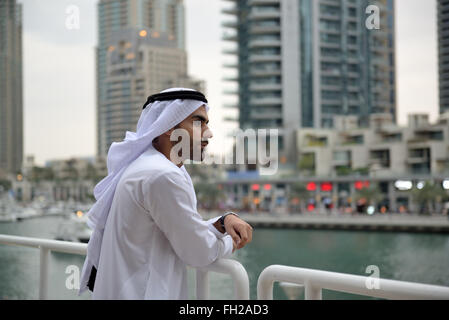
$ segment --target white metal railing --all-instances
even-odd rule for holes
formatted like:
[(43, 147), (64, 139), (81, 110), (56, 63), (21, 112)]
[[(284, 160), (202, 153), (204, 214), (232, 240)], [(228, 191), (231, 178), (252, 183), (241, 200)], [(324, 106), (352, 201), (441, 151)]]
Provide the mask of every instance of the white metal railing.
[[(39, 290), (39, 299), (48, 299), (48, 289), (49, 259), (51, 251), (82, 255), (86, 255), (87, 251), (87, 244), (45, 239), (16, 236), (6, 235), (0, 235), (0, 244), (9, 245), (16, 245), (36, 248), (40, 248), (40, 267)], [(197, 299), (202, 300), (209, 299), (209, 295), (208, 276), (209, 272), (216, 272), (231, 275), (234, 285), (235, 299), (240, 300), (249, 300), (249, 282), (247, 273), (243, 266), (238, 261), (227, 259), (219, 259), (207, 267), (196, 268), (197, 288)]]
[(248, 275), (244, 267), (240, 263), (235, 260), (227, 259), (220, 259), (210, 265), (206, 267), (201, 268), (197, 268), (196, 276), (197, 290), (197, 300), (209, 300), (209, 285), (208, 272), (215, 272), (219, 273), (230, 274), (233, 280), (235, 299), (240, 300), (249, 300), (250, 293), (249, 292), (249, 282)]
[(40, 266), (39, 289), (39, 299), (47, 299), (48, 295), (48, 285), (49, 263), (50, 251), (61, 252), (82, 255), (86, 255), (87, 249), (87, 244), (66, 242), (62, 241), (16, 236), (4, 235), (0, 235), (0, 244), (11, 245), (16, 245), (36, 248), (40, 248)]
[[(277, 265), (271, 265), (263, 270), (259, 277), (257, 285), (257, 296), (259, 300), (273, 300), (273, 286), (274, 282), (280, 281), (302, 285), (304, 286), (306, 300), (322, 300), (322, 289), (326, 289), (336, 291), (387, 299), (406, 299), (410, 300), (419, 299), (449, 299), (449, 287), (440, 286), (384, 279), (339, 273), (317, 270)], [(378, 281), (375, 288), (370, 289), (366, 282)]]
[[(449, 299), (449, 287), (431, 285), (361, 276), (317, 270), (277, 265), (273, 265), (264, 269), (259, 277), (257, 285), (257, 296), (259, 300), (273, 300), (273, 283), (279, 281), (298, 284), (304, 286), (306, 300), (322, 300), (322, 289), (337, 291), (387, 299)], [(85, 255), (87, 250), (87, 244), (53, 240), (6, 235), (0, 235), (0, 244), (26, 246), (40, 249), (39, 299), (47, 299), (48, 295), (49, 253), (52, 251), (72, 254)], [(242, 265), (238, 261), (227, 259), (220, 259), (206, 267), (196, 268), (196, 289), (197, 299), (202, 300), (209, 299), (209, 272), (216, 272), (230, 275), (233, 281), (234, 287), (235, 299), (242, 300), (249, 300), (249, 285), (248, 274)], [(367, 285), (367, 281), (378, 281), (377, 288), (370, 289)]]

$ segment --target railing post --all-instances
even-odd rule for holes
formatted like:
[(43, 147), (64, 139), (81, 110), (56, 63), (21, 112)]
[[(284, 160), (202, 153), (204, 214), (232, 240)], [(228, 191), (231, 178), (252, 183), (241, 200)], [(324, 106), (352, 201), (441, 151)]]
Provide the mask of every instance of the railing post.
[(209, 298), (209, 280), (208, 271), (204, 270), (198, 269), (196, 271), (196, 290), (197, 300), (208, 300)]
[(268, 267), (263, 270), (259, 276), (257, 284), (257, 299), (260, 300), (273, 300), (273, 290), (274, 280), (271, 274), (271, 269)]
[(50, 250), (46, 247), (40, 246), (40, 268), (39, 289), (39, 299), (42, 300), (46, 300), (48, 297), (48, 290), (49, 258), (49, 254)]
[(322, 300), (322, 289), (317, 287), (315, 287), (308, 281), (306, 281), (305, 284), (305, 300)]
[(247, 273), (243, 266), (238, 262), (234, 260), (226, 259), (220, 259), (205, 267), (197, 268), (196, 278), (197, 286), (197, 299), (201, 300), (204, 299), (209, 299), (209, 281), (208, 272), (216, 272), (230, 275), (233, 281), (235, 298), (237, 300), (249, 300), (250, 296), (249, 291), (249, 281)]
[(239, 263), (233, 262), (235, 261), (230, 260), (233, 265), (234, 263), (234, 271), (232, 275), (233, 276), (234, 284), (235, 299), (240, 300), (249, 300), (250, 298), (249, 285), (249, 279), (246, 271), (244, 267)]

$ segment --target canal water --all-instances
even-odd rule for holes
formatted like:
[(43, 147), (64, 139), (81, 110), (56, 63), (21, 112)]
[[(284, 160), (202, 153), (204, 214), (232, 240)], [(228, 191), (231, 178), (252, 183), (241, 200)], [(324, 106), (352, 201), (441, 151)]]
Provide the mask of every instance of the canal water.
[[(368, 266), (378, 266), (381, 278), (449, 286), (449, 235), (371, 232), (357, 231), (332, 231), (277, 229), (254, 229), (253, 242), (243, 249), (236, 252), (234, 256), (246, 269), (249, 274), (251, 299), (256, 299), (257, 278), (266, 266), (277, 264), (367, 276), (372, 274), (366, 272)], [(38, 298), (39, 268), (39, 249), (0, 245), (0, 299), (34, 299)], [(49, 299), (90, 299), (89, 291), (78, 298), (76, 288), (72, 288), (76, 267), (81, 271), (85, 256), (56, 253), (51, 254), (49, 293)], [(59, 223), (63, 221), (63, 217), (44, 217), (9, 223), (0, 223), (0, 234), (6, 234), (53, 239), (57, 231)], [(229, 276), (220, 274), (210, 273), (210, 294), (212, 299), (233, 299), (233, 286)], [(323, 290), (323, 299), (373, 299), (371, 298)], [(189, 297), (195, 299), (195, 271), (189, 268)], [(275, 282), (274, 291), (274, 299), (288, 299), (280, 285)], [(303, 293), (297, 297), (303, 299)]]

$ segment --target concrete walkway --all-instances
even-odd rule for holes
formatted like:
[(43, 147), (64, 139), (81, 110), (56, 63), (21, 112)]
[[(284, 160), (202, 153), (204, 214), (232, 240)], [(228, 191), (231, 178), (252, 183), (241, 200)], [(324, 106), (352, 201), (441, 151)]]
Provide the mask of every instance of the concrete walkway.
[[(340, 215), (334, 214), (329, 216), (321, 214), (279, 214), (253, 213), (249, 214), (239, 213), (240, 217), (256, 228), (287, 228), (310, 229), (335, 230), (354, 230), (377, 231), (425, 232), (426, 233), (449, 233), (449, 220), (447, 216), (440, 215), (436, 216), (421, 216), (405, 214), (377, 214), (372, 216), (362, 215)], [(215, 216), (219, 216), (220, 212), (215, 212), (203, 216), (206, 218), (211, 218)]]

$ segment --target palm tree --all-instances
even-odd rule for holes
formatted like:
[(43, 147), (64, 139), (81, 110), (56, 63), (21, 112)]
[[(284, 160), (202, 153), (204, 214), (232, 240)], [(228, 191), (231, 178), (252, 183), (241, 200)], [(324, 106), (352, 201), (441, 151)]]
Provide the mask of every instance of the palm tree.
[(363, 201), (365, 205), (369, 206), (371, 205), (376, 206), (378, 202), (382, 200), (384, 198), (383, 197), (379, 188), (377, 184), (373, 184), (367, 188), (364, 188), (359, 190), (355, 193), (354, 197), (357, 202), (359, 201)]
[(54, 173), (52, 169), (53, 168), (41, 167), (33, 166), (31, 172), (30, 180), (33, 182), (37, 182), (38, 183), (43, 180), (48, 181), (50, 181), (54, 179)]
[(223, 191), (217, 184), (213, 183), (206, 183), (200, 182), (195, 184), (195, 189), (197, 196), (198, 202), (202, 205), (208, 209), (215, 209), (218, 205), (218, 201), (223, 199), (224, 195)]
[(65, 166), (63, 170), (63, 172), (65, 175), (65, 179), (68, 180), (77, 181), (79, 178), (79, 173), (75, 166), (76, 160), (74, 159), (70, 159), (65, 162)]
[(295, 207), (299, 206), (299, 211), (302, 211), (305, 202), (301, 200), (303, 200), (307, 198), (310, 194), (303, 183), (299, 182), (296, 182), (291, 185), (289, 197), (289, 202), (293, 201), (298, 203), (294, 205), (296, 210), (297, 208)]
[(445, 192), (440, 185), (434, 183), (426, 182), (421, 189), (414, 189), (412, 192), (414, 202), (421, 206), (420, 213), (429, 214), (436, 211), (435, 208), (435, 203), (440, 202), (447, 196)]
[(90, 180), (96, 183), (100, 180), (98, 176), (97, 171), (95, 167), (95, 166), (90, 163), (87, 166), (84, 178), (87, 180)]
[(0, 179), (0, 194), (3, 191), (7, 191), (11, 189), (12, 184), (11, 181), (4, 179)]

